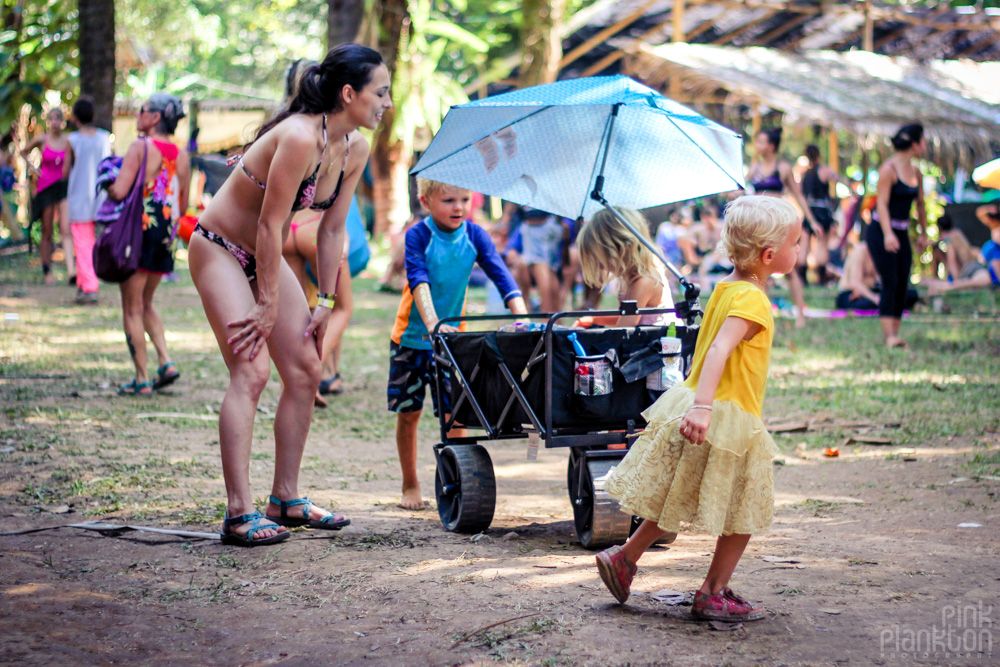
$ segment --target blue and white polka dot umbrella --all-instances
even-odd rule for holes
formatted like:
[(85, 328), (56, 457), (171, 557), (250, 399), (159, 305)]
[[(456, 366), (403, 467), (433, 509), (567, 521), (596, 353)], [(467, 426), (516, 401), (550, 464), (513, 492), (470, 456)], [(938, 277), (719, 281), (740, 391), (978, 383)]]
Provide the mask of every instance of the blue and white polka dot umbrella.
[(451, 107), (439, 131), (411, 173), (568, 217), (589, 217), (603, 205), (591, 195), (597, 185), (605, 200), (616, 206), (644, 208), (745, 187), (741, 136), (625, 76), (574, 79), (538, 86)]

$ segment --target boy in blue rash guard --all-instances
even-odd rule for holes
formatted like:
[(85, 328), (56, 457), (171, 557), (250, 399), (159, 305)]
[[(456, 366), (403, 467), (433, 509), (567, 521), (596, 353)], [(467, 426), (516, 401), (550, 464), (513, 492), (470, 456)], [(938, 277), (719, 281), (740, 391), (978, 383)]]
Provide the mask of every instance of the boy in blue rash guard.
[[(407, 231), (405, 238), (405, 259), (407, 280), (391, 337), (389, 380), (387, 394), (389, 411), (397, 413), (397, 445), (403, 477), (401, 507), (408, 509), (423, 509), (416, 462), (417, 429), (425, 396), (425, 386), (429, 384), (435, 411), (450, 412), (448, 381), (443, 384), (443, 396), (437, 396), (432, 374), (434, 362), (431, 343), (422, 338), (443, 318), (463, 315), (465, 308), (466, 294), (473, 264), (477, 262), (499, 290), (508, 308), (515, 314), (526, 314), (525, 304), (517, 285), (498, 254), (488, 233), (469, 219), (471, 195), (468, 190), (425, 179), (418, 179), (418, 191), (421, 203), (430, 215)], [(453, 332), (465, 327), (441, 325), (439, 332)]]

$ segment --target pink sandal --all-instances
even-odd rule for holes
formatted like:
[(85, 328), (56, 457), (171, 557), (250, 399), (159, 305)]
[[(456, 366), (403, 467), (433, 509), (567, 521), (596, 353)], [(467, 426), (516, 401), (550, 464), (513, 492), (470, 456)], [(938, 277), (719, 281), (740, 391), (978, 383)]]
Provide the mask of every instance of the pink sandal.
[(619, 603), (624, 604), (630, 595), (630, 586), (637, 571), (637, 566), (626, 560), (625, 553), (621, 546), (616, 545), (596, 555), (596, 563), (603, 582)]
[(713, 595), (709, 595), (699, 592), (695, 594), (691, 613), (694, 617), (705, 620), (713, 620), (733, 623), (759, 620), (765, 617), (765, 610), (763, 606), (750, 603), (727, 587)]

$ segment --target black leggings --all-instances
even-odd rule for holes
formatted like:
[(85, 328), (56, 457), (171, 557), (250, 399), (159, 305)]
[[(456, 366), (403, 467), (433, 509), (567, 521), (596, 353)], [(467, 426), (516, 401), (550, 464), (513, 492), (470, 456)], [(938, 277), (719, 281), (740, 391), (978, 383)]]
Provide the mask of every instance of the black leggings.
[(866, 239), (868, 249), (881, 280), (881, 288), (879, 308), (879, 317), (901, 318), (905, 304), (912, 262), (912, 249), (907, 230), (893, 229), (900, 246), (897, 252), (888, 252), (885, 248), (883, 231), (880, 224), (873, 222), (868, 228)]

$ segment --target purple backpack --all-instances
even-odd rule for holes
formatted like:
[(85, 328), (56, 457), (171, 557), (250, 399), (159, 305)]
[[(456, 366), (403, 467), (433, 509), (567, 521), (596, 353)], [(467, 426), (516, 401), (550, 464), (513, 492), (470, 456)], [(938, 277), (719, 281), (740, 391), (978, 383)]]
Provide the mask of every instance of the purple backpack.
[(96, 242), (93, 252), (93, 264), (97, 276), (106, 282), (119, 283), (124, 282), (138, 269), (141, 253), (143, 234), (142, 218), (144, 207), (143, 195), (148, 147), (148, 143), (144, 148), (144, 152), (136, 178), (130, 193), (123, 203), (121, 211), (117, 218), (107, 223), (104, 230)]

